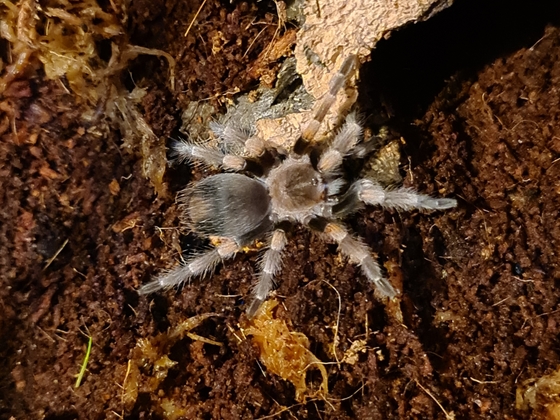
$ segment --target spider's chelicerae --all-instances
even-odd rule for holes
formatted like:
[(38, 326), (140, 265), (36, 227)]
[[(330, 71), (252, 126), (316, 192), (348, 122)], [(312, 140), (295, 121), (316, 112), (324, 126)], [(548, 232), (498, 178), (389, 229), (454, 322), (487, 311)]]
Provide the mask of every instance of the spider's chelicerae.
[[(248, 309), (249, 317), (254, 314), (274, 286), (274, 278), (281, 269), (282, 254), (287, 242), (286, 228), (291, 224), (300, 223), (318, 232), (327, 240), (338, 244), (340, 252), (360, 267), (364, 275), (373, 282), (381, 296), (392, 298), (398, 293), (383, 275), (377, 262), (366, 245), (347, 230), (341, 219), (367, 205), (378, 205), (392, 209), (444, 210), (457, 206), (456, 199), (430, 197), (406, 188), (387, 190), (371, 179), (361, 179), (348, 183), (341, 172), (344, 158), (363, 157), (369, 149), (361, 143), (362, 129), (354, 114), (349, 115), (328, 146), (319, 151), (317, 159), (311, 159), (310, 149), (314, 149), (312, 142), (324, 118), (354, 67), (357, 58), (352, 55), (345, 59), (339, 71), (333, 76), (327, 93), (314, 109), (312, 118), (303, 127), (301, 136), (291, 153), (273, 148), (263, 139), (248, 134), (230, 124), (212, 124), (211, 128), (220, 140), (220, 147), (179, 141), (174, 147), (174, 152), (180, 160), (196, 161), (222, 168), (230, 172), (216, 174), (190, 185), (179, 194), (178, 200), (183, 211), (182, 220), (189, 228), (200, 235), (215, 239), (216, 246), (163, 273), (138, 291), (143, 295), (178, 285), (195, 277), (211, 273), (221, 261), (234, 257), (241, 249), (266, 236), (266, 247), (260, 260), (260, 271), (253, 290), (254, 298)], [(257, 176), (250, 169), (260, 163), (263, 170)]]

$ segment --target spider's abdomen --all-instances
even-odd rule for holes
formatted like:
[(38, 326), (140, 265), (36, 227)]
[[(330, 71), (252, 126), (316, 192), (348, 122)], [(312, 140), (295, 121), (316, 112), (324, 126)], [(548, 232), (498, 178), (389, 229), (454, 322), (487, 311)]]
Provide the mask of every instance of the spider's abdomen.
[(270, 216), (270, 198), (265, 185), (259, 181), (240, 174), (226, 173), (211, 176), (202, 180), (188, 188), (182, 193), (180, 200), (185, 209), (184, 222), (194, 231), (207, 236), (215, 236), (232, 238), (240, 245), (244, 245), (259, 237), (271, 227)]

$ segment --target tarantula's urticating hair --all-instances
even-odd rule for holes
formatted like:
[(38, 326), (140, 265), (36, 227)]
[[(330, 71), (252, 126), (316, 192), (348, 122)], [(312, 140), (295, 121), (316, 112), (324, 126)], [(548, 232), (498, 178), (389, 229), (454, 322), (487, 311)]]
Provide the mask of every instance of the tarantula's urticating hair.
[[(261, 238), (266, 237), (266, 247), (260, 260), (260, 271), (253, 290), (253, 301), (248, 309), (248, 315), (252, 317), (274, 286), (274, 278), (281, 270), (282, 254), (287, 242), (286, 231), (290, 224), (299, 223), (319, 232), (325, 239), (338, 244), (340, 252), (360, 267), (364, 275), (373, 282), (379, 294), (389, 298), (395, 297), (398, 292), (383, 275), (378, 264), (365, 244), (348, 232), (341, 219), (367, 205), (380, 205), (386, 208), (401, 209), (443, 210), (456, 207), (456, 199), (430, 197), (406, 188), (387, 190), (371, 179), (360, 179), (348, 183), (341, 172), (344, 158), (363, 157), (369, 149), (361, 144), (362, 128), (353, 113), (349, 115), (328, 146), (318, 153), (317, 159), (310, 159), (310, 151), (314, 149), (313, 140), (324, 118), (354, 67), (357, 58), (352, 55), (345, 59), (339, 71), (333, 76), (327, 93), (314, 109), (312, 118), (303, 127), (300, 138), (290, 154), (272, 147), (265, 140), (236, 128), (231, 124), (222, 125), (214, 123), (210, 126), (221, 142), (219, 147), (179, 141), (174, 147), (175, 153), (180, 160), (197, 161), (231, 171), (242, 171), (243, 174), (230, 172), (213, 175), (190, 185), (179, 194), (178, 200), (183, 211), (182, 220), (192, 231), (206, 237), (216, 239), (214, 248), (193, 257), (177, 267), (163, 273), (138, 291), (143, 295), (178, 285), (195, 277), (211, 273), (220, 262), (233, 257), (243, 248)], [(249, 170), (260, 162), (266, 167), (258, 176)]]

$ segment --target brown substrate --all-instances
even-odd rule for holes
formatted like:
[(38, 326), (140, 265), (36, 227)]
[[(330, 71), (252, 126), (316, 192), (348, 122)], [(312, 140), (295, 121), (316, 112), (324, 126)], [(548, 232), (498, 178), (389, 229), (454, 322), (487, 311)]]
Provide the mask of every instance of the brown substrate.
[[(560, 204), (560, 30), (547, 25), (546, 13), (559, 12), (555, 6), (532, 14), (506, 2), (499, 2), (520, 20), (532, 18), (534, 23), (516, 27), (515, 43), (496, 45), (492, 36), (502, 35), (499, 28), (483, 32), (487, 42), (480, 42), (482, 60), (471, 50), (472, 63), (459, 60), (449, 69), (445, 57), (426, 54), (437, 77), (426, 80), (426, 89), (405, 91), (390, 69), (409, 53), (403, 45), (421, 37), (414, 31), (437, 27), (460, 17), (468, 1), (418, 27), (407, 28), (373, 54), (375, 68), (363, 68), (361, 92), (383, 92), (382, 111), (395, 116), (395, 126), (404, 136), (402, 171), (406, 185), (427, 193), (459, 198), (459, 208), (437, 214), (399, 213), (370, 208), (347, 221), (377, 254), (394, 282), (403, 282), (402, 323), (397, 322), (354, 266), (341, 262), (334, 245), (327, 245), (303, 229), (295, 229), (284, 257), (287, 262), (279, 279), (279, 316), (310, 339), (312, 352), (323, 362), (333, 362), (332, 347), (338, 319), (338, 350), (341, 355), (360, 339), (366, 344), (356, 363), (328, 364), (329, 399), (297, 403), (293, 385), (261, 370), (256, 349), (239, 331), (255, 270), (256, 254), (247, 253), (226, 264), (214, 276), (173, 291), (140, 298), (135, 291), (161, 269), (176, 264), (178, 243), (190, 248), (204, 245), (169, 228), (179, 225), (172, 195), (158, 198), (142, 173), (140, 159), (119, 150), (120, 135), (100, 136), (80, 123), (82, 109), (59, 83), (45, 81), (41, 74), (14, 83), (4, 96), (1, 111), (11, 118), (0, 118), (0, 300), (0, 418), (164, 418), (172, 406), (184, 418), (283, 418), (381, 419), (400, 418), (446, 418), (442, 408), (457, 418), (544, 418), (543, 403), (533, 412), (516, 409), (516, 390), (527, 382), (556, 370), (559, 364), (560, 227), (557, 221)], [(169, 4), (164, 14), (151, 10), (149, 3), (135, 2), (130, 24), (134, 42), (167, 51), (177, 58), (177, 95), (167, 92), (165, 74), (155, 59), (136, 59), (134, 80), (150, 89), (143, 102), (146, 118), (158, 136), (169, 136), (178, 128), (180, 111), (190, 100), (209, 98), (237, 87), (246, 90), (256, 83), (248, 66), (273, 37), (275, 29), (274, 7), (224, 6), (209, 0), (186, 43), (181, 35), (199, 5)], [(150, 382), (156, 371), (139, 368), (137, 396), (126, 395), (121, 385), (130, 377), (131, 360), (138, 360), (137, 341), (152, 338), (196, 314), (215, 313), (192, 332), (224, 344), (220, 347), (187, 337), (170, 344), (167, 357), (176, 363), (161, 383)], [(189, 168), (170, 168), (166, 179), (173, 194), (191, 179)], [(93, 346), (81, 386), (73, 387), (89, 339), (91, 335)], [(363, 109), (377, 109), (370, 99), (361, 98)], [(321, 375), (312, 373), (308, 381), (318, 386)], [(212, 38), (221, 51), (212, 55)]]

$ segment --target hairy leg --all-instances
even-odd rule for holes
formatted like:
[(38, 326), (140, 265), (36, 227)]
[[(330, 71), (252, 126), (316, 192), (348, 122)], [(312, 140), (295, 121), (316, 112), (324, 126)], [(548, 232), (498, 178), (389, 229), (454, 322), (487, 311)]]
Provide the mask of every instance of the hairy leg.
[(351, 153), (358, 143), (361, 137), (363, 131), (361, 125), (357, 122), (355, 113), (352, 113), (347, 116), (345, 123), (334, 138), (331, 144), (322, 154), (317, 165), (317, 169), (324, 175), (336, 175), (343, 161), (344, 157)]
[(286, 235), (283, 229), (276, 229), (272, 235), (268, 249), (264, 253), (260, 262), (260, 271), (257, 283), (253, 290), (254, 299), (248, 309), (247, 313), (249, 317), (253, 317), (272, 289), (274, 285), (274, 276), (281, 270), (281, 254), (287, 242)]
[(457, 200), (449, 198), (435, 198), (424, 194), (420, 194), (409, 188), (400, 188), (393, 190), (385, 190), (378, 184), (370, 180), (365, 179), (357, 181), (357, 193), (360, 200), (369, 205), (380, 205), (386, 208), (392, 208), (404, 210), (420, 209), (423, 210), (443, 210), (452, 208), (457, 206)]
[(229, 153), (239, 155), (247, 156), (253, 158), (257, 158), (263, 155), (266, 149), (265, 142), (257, 136), (251, 136), (247, 131), (237, 128), (233, 123), (229, 122), (225, 124), (222, 124), (215, 122), (210, 123), (210, 128), (219, 138), (225, 146)]
[(417, 209), (429, 211), (434, 210), (443, 210), (453, 208), (457, 206), (457, 200), (450, 198), (435, 198), (428, 195), (420, 194), (409, 188), (400, 188), (393, 190), (386, 190), (377, 183), (367, 179), (361, 179), (352, 184), (348, 190), (332, 208), (332, 213), (333, 217), (341, 218), (360, 210), (364, 204), (371, 205), (379, 205), (385, 208), (403, 210), (410, 210)]
[(353, 237), (341, 223), (329, 221), (321, 229), (324, 236), (338, 244), (340, 252), (347, 257), (353, 263), (359, 265), (364, 274), (375, 286), (380, 295), (391, 299), (395, 297), (398, 292), (382, 274), (379, 265), (372, 255), (369, 247), (359, 240)]
[(201, 162), (209, 166), (220, 167), (227, 169), (238, 171), (243, 170), (246, 165), (246, 161), (244, 157), (223, 152), (217, 148), (204, 143), (193, 143), (185, 141), (177, 141), (172, 146), (172, 159), (179, 161), (181, 163), (185, 161), (194, 162)]
[(234, 257), (239, 250), (239, 246), (232, 239), (225, 239), (218, 246), (192, 258), (186, 262), (170, 270), (163, 272), (154, 280), (142, 286), (138, 291), (139, 294), (144, 295), (153, 293), (162, 289), (168, 289), (179, 285), (186, 281), (188, 281), (194, 277), (203, 276), (213, 272), (218, 264), (226, 259)]
[(315, 105), (312, 118), (307, 122), (303, 128), (302, 133), (300, 138), (294, 147), (296, 153), (301, 154), (313, 140), (323, 121), (329, 110), (336, 100), (336, 95), (343, 86), (354, 68), (357, 58), (355, 55), (349, 55), (343, 62), (340, 69), (332, 78), (329, 84), (329, 90), (321, 100)]

